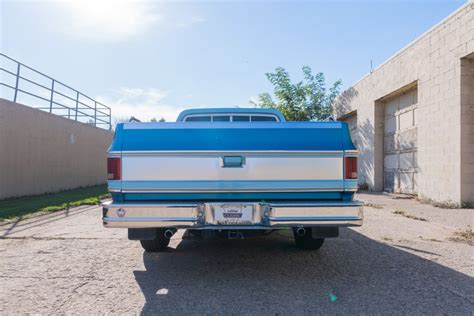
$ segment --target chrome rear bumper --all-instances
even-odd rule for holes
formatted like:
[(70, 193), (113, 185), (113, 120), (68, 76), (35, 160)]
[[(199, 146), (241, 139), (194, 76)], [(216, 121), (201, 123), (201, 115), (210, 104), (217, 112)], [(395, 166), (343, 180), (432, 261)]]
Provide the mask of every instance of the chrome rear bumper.
[(246, 204), (254, 204), (252, 225), (219, 225), (214, 217), (213, 203), (119, 203), (107, 202), (103, 204), (103, 223), (105, 227), (120, 228), (156, 228), (160, 227), (175, 228), (216, 229), (256, 229), (279, 228), (306, 226), (333, 226), (337, 227), (352, 226), (361, 226), (363, 219), (363, 207), (360, 201), (341, 202), (281, 203), (272, 203), (236, 202)]

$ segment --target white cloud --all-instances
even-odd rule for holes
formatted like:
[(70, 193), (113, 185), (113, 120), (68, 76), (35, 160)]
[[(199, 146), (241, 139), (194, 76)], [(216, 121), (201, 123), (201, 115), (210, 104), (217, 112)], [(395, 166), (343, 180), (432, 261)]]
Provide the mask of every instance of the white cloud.
[(161, 117), (165, 118), (167, 122), (175, 121), (178, 115), (184, 108), (167, 104), (163, 102), (167, 95), (167, 92), (153, 88), (141, 89), (143, 88), (129, 88), (123, 87), (107, 95), (98, 96), (97, 100), (110, 107), (112, 111), (112, 116), (114, 120), (129, 118), (133, 116), (142, 121), (149, 121), (153, 118), (161, 119)]
[(143, 33), (161, 19), (161, 15), (157, 13), (157, 4), (149, 1), (117, 0), (70, 0), (63, 3), (67, 19), (66, 23), (62, 26), (66, 32), (84, 38), (105, 41), (116, 41), (125, 40)]

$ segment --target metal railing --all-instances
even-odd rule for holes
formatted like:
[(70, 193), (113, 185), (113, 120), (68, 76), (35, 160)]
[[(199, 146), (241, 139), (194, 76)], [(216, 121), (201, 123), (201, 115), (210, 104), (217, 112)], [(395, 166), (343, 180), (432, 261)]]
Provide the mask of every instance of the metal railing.
[[(12, 93), (10, 98), (3, 95), (3, 90), (0, 96), (6, 99), (24, 104), (57, 115), (70, 119), (110, 130), (111, 128), (111, 109), (102, 103), (97, 101), (75, 89), (16, 60), (0, 52), (0, 74), (5, 75), (0, 77), (0, 87), (4, 87)], [(8, 69), (7, 64), (12, 66)], [(26, 100), (19, 100), (23, 97)]]

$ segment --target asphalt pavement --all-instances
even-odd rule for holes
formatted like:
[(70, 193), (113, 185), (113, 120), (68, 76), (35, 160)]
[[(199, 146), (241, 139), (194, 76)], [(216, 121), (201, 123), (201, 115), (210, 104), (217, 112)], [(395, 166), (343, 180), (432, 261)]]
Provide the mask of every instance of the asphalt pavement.
[[(455, 238), (457, 232), (472, 224), (474, 210), (442, 210), (413, 201), (398, 200), (387, 195), (360, 195), (368, 203), (364, 227), (342, 229), (340, 238), (328, 239), (319, 251), (304, 251), (295, 248), (290, 233), (282, 231), (263, 237), (240, 240), (182, 240), (182, 230), (173, 237), (169, 250), (163, 253), (144, 253), (138, 242), (126, 240), (126, 229), (103, 229), (101, 221), (101, 209), (96, 206), (87, 206), (0, 225), (0, 314), (38, 313), (45, 314), (124, 314), (269, 314), (441, 314), (472, 315), (474, 308), (474, 276), (473, 246), (464, 241)], [(393, 212), (400, 209), (423, 216), (424, 220), (416, 220)]]

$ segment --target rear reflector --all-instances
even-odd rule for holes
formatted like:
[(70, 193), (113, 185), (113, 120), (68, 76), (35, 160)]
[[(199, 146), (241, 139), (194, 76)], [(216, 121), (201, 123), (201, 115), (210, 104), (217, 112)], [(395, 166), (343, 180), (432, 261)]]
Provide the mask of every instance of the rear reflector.
[(121, 180), (121, 159), (119, 158), (107, 158), (107, 176), (108, 180)]
[(358, 178), (357, 167), (357, 157), (345, 157), (345, 179), (356, 179)]

